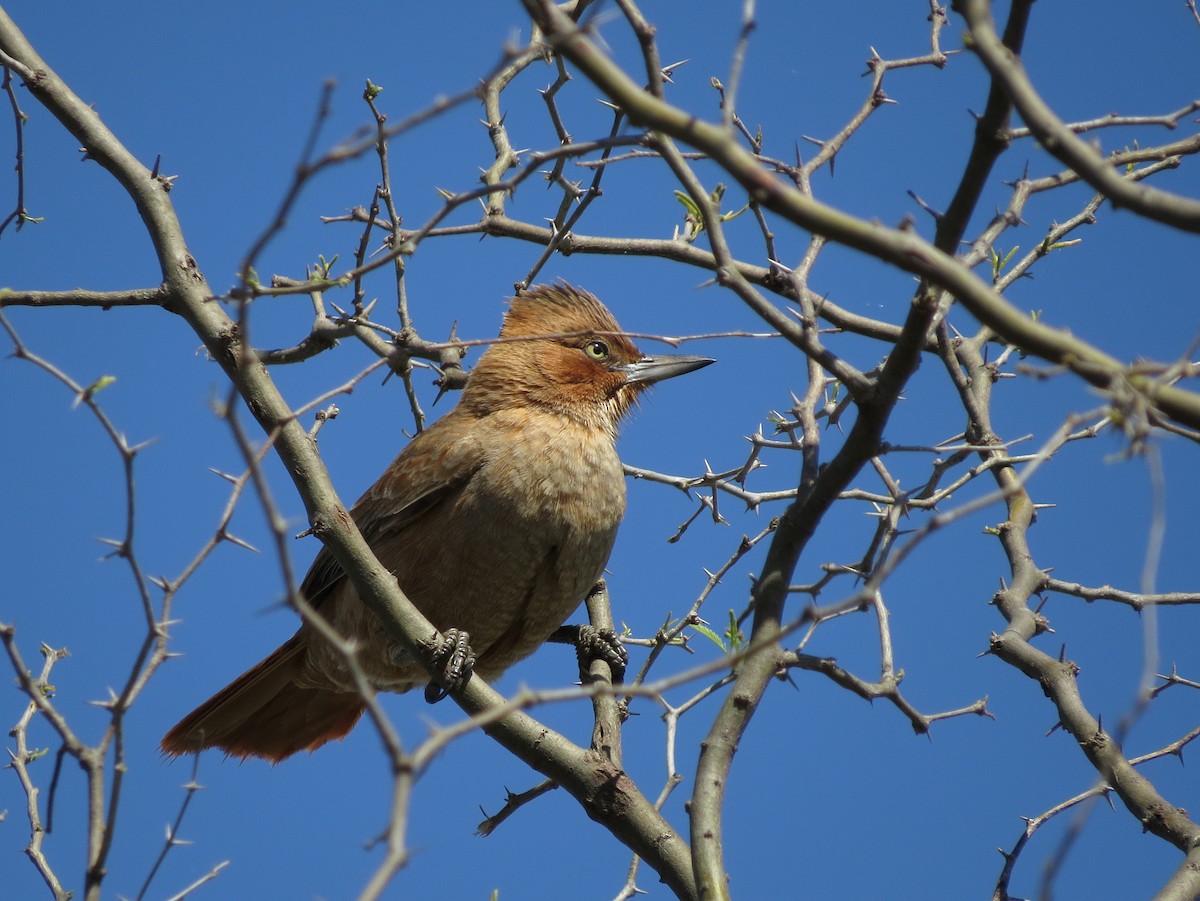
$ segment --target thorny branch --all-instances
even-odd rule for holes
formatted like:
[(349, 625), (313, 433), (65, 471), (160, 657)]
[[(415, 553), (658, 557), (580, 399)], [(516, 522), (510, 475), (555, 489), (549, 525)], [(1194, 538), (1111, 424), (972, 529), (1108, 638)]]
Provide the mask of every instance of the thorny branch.
[[(570, 774), (579, 750), (517, 712), (553, 702), (591, 698), (597, 718), (593, 749), (606, 751), (601, 778), (621, 781), (639, 811), (610, 830), (636, 852), (618, 899), (637, 894), (638, 853), (646, 853), (678, 896), (726, 897), (721, 793), (737, 742), (771, 682), (810, 671), (865, 699), (886, 698), (920, 734), (949, 716), (991, 716), (986, 699), (930, 714), (904, 696), (884, 588), (918, 542), (980, 509), (1003, 505), (1006, 519), (989, 530), (1008, 558), (1004, 586), (990, 601), (1005, 620), (988, 653), (1041, 685), (1102, 782), (1032, 820), (1006, 860), (994, 897), (1004, 901), (1017, 859), (1042, 823), (1087, 799), (1116, 794), (1145, 828), (1188, 854), (1161, 896), (1187, 889), (1200, 829), (1134, 768), (1154, 757), (1182, 753), (1195, 731), (1152, 755), (1129, 758), (1083, 702), (1071, 660), (1043, 653), (1033, 642), (1053, 629), (1035, 595), (1055, 594), (1146, 609), (1198, 604), (1197, 593), (1137, 591), (1059, 580), (1037, 563), (1029, 531), (1039, 508), (1029, 479), (1067, 446), (1121, 426), (1133, 447), (1166, 430), (1196, 439), (1200, 400), (1177, 384), (1197, 374), (1191, 361), (1128, 364), (1013, 307), (1003, 293), (1043, 260), (1069, 249), (1107, 200), (1185, 230), (1195, 230), (1196, 202), (1142, 184), (1200, 152), (1200, 135), (1100, 156), (1075, 136), (1108, 128), (1179, 127), (1200, 101), (1157, 116), (1115, 115), (1066, 124), (1045, 107), (1019, 62), (1030, 3), (1014, 2), (1003, 36), (994, 33), (988, 3), (956, 2), (970, 26), (967, 43), (992, 75), (991, 89), (953, 199), (943, 212), (911, 194), (937, 226), (934, 241), (850, 217), (819, 202), (812, 182), (880, 110), (893, 104), (883, 85), (903, 70), (966, 63), (941, 47), (946, 10), (930, 1), (929, 52), (888, 60), (871, 48), (864, 101), (828, 139), (802, 138), (818, 149), (808, 160), (768, 155), (777, 137), (748, 127), (737, 107), (756, 28), (755, 4), (746, 2), (725, 81), (714, 78), (715, 110), (682, 110), (667, 99), (676, 67), (662, 65), (654, 27), (631, 0), (616, 3), (640, 50), (644, 72), (633, 78), (599, 49), (586, 1), (560, 8), (546, 0), (526, 0), (536, 40), (510, 49), (481, 84), (390, 125), (370, 81), (364, 94), (375, 127), (322, 155), (319, 137), (331, 97), (327, 89), (286, 196), (242, 262), (239, 285), (228, 293), (246, 336), (254, 298), (307, 295), (314, 309), (310, 326), (290, 347), (254, 352), (222, 340), (203, 278), (126, 291), (0, 291), (0, 306), (181, 309), (259, 415), (268, 437), (255, 447), (233, 415), (234, 392), (224, 408), (246, 463), (211, 539), (153, 605), (133, 551), (132, 448), (109, 427), (93, 395), (30, 354), (0, 314), (18, 353), (62, 380), (103, 422), (127, 469), (129, 530), (112, 547), (132, 568), (149, 633), (129, 684), (109, 704), (117, 762), (122, 760), (121, 718), (164, 656), (172, 595), (220, 543), (246, 544), (228, 531), (232, 511), (250, 483), (267, 513), (288, 594), (311, 623), (321, 624), (296, 596), (281, 523), (259, 464), (276, 446), (293, 468), (313, 464), (294, 428), (300, 415), (323, 405), (384, 363), (401, 376), (418, 429), (425, 421), (410, 374), (423, 360), (439, 369), (444, 389), (463, 386), (462, 354), (475, 340), (424, 340), (414, 329), (405, 272), (424, 242), (466, 235), (516, 239), (539, 248), (515, 289), (521, 292), (557, 257), (575, 253), (648, 256), (702, 269), (803, 355), (808, 387), (786, 410), (766, 412), (744, 458), (682, 476), (627, 465), (627, 475), (680, 490), (697, 505), (672, 542), (703, 516), (724, 524), (729, 502), (778, 514), (758, 534), (744, 536), (681, 616), (668, 615), (655, 635), (626, 638), (650, 650), (630, 684), (615, 689), (601, 670), (580, 690), (520, 693), (505, 701), (482, 688), (463, 703), (474, 716), (405, 751), (360, 674), (358, 683), (393, 769), (386, 855), (361, 897), (376, 898), (407, 860), (408, 813), (415, 781), (450, 741), (477, 728), (490, 730), (519, 755), (535, 744), (559, 755), (538, 787), (514, 794), (479, 828), (486, 832), (560, 783), (588, 806), (587, 786)], [(392, 184), (389, 139), (478, 97), (492, 153), (478, 187), (443, 193), (443, 205), (416, 228), (403, 227), (403, 203)], [(338, 274), (331, 263), (261, 283), (252, 269), (318, 171), (374, 151), (381, 167), (368, 204), (325, 221), (355, 226), (351, 268)], [(1027, 436), (1005, 438), (993, 424), (992, 395), (1002, 380), (1034, 377), (1027, 354), (1092, 383), (1106, 399), (1089, 426), (1071, 416), (1032, 454), (1011, 453)], [(687, 228), (669, 238), (632, 234), (600, 237), (580, 231), (584, 218), (603, 203), (602, 183), (636, 160), (658, 164), (690, 201)], [(836, 304), (808, 287), (823, 250), (838, 243), (894, 263), (922, 278), (905, 321), (867, 317)], [(38, 789), (29, 775), (28, 725), (38, 713), (54, 726), (66, 751), (91, 766), (95, 805), (106, 752), (84, 747), (57, 712), (46, 682), (58, 652), (48, 652), (40, 678), (25, 675), (11, 627), (0, 630), (29, 703), (18, 728), (15, 766), (29, 802), (30, 856), (56, 897), (66, 897), (42, 851)], [(966, 418), (961, 433), (920, 446), (890, 445), (883, 432), (922, 356), (938, 360)], [(278, 365), (308, 360), (353, 336), (382, 361), (297, 409), (285, 407), (247, 371), (250, 362)], [(666, 781), (652, 804), (621, 774), (621, 719), (638, 702), (662, 708)], [(717, 707), (692, 801), (693, 845), (686, 849), (659, 814), (686, 776), (679, 765), (678, 724), (710, 702)], [(1006, 204), (972, 237), (967, 231), (995, 166), (1011, 142), (1033, 137), (1070, 168), (1014, 180)], [(554, 78), (540, 93), (556, 146), (526, 151), (505, 118), (502, 100), (535, 64), (551, 63)], [(1043, 239), (1018, 259), (999, 242), (1023, 221), (1030, 199), (1084, 179), (1099, 192), (1067, 218), (1046, 225)], [(880, 678), (867, 680), (814, 650), (836, 621), (858, 612), (875, 616)], [(816, 578), (801, 585), (793, 574), (832, 505), (858, 505), (876, 521), (860, 547), (840, 546), (841, 559), (807, 564)], [(608, 131), (581, 141), (572, 131), (569, 90), (581, 73), (606, 95), (614, 113)], [(38, 70), (5, 23), (0, 45), (18, 142), (18, 201), (7, 221), (25, 222), (20, 113), (11, 85), (12, 72), (29, 81)], [(714, 165), (740, 189), (762, 241), (757, 256), (738, 255), (727, 235), (731, 192), (704, 182)], [(83, 143), (125, 175), (135, 168), (57, 84), (38, 100), (77, 119)], [(119, 767), (113, 772), (110, 806), (93, 808), (87, 892), (97, 892), (122, 784)], [(711, 604), (728, 575), (749, 559), (760, 565), (749, 599), (719, 633)], [(169, 210), (130, 187), (156, 233), (163, 265), (183, 248)], [(534, 175), (548, 183), (550, 215), (518, 217), (507, 200)], [(391, 266), (397, 327), (374, 321), (367, 279)], [(361, 562), (362, 548), (329, 529), (330, 499), (301, 485), (315, 528)], [(715, 643), (723, 654), (651, 679), (673, 656)], [(875, 368), (854, 365), (845, 338), (868, 338), (887, 359)], [(380, 614), (413, 628), (385, 579)], [(799, 453), (800, 479), (762, 481), (795, 465), (767, 465)], [(982, 324), (961, 334), (949, 322), (962, 305)], [(816, 601), (848, 578), (859, 587), (833, 604)], [(813, 234), (803, 242), (779, 237), (780, 223), (800, 224)], [(1146, 703), (1167, 687), (1198, 685), (1171, 670)], [(326, 635), (354, 671), (354, 650), (329, 629)], [(450, 221), (475, 200), (483, 209), (476, 221)], [(702, 678), (682, 702), (667, 693)], [(941, 506), (974, 490), (974, 498), (946, 513)], [(807, 607), (789, 612), (788, 599), (807, 594)], [(1008, 125), (1014, 106), (1030, 127)]]

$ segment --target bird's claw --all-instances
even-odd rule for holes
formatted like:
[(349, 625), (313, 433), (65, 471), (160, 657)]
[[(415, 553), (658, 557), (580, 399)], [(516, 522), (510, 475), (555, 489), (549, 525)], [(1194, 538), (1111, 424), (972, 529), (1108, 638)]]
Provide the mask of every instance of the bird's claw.
[(469, 646), (469, 635), (466, 631), (450, 628), (444, 634), (444, 639), (441, 643), (430, 646), (430, 662), (434, 669), (440, 672), (440, 676), (435, 678), (426, 686), (424, 695), (427, 703), (434, 704), (441, 700), (451, 692), (461, 689), (470, 678), (476, 659)]
[(628, 661), (628, 653), (614, 631), (609, 629), (599, 629), (589, 624), (574, 627), (578, 630), (574, 641), (580, 673), (586, 678), (593, 660), (601, 660), (608, 664), (612, 672), (612, 683), (617, 684), (622, 683)]

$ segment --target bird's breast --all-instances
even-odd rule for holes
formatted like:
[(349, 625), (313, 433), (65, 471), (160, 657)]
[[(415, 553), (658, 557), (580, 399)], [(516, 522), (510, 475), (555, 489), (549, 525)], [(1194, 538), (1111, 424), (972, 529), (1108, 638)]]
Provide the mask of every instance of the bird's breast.
[[(450, 440), (467, 442), (481, 452), (466, 454), (478, 463), (461, 485), (406, 526), (372, 546), (380, 560), (395, 575), (402, 590), (438, 629), (466, 629), (477, 658), (476, 671), (491, 679), (534, 650), (569, 617), (604, 570), (625, 508), (625, 481), (611, 434), (554, 416), (515, 412), (490, 415)], [(336, 603), (335, 624), (344, 634), (357, 635), (364, 644), (363, 661), (378, 688), (424, 678), (419, 668), (388, 663), (396, 649), (356, 597), (350, 603)]]
[(464, 516), (479, 524), (480, 532), (473, 545), (518, 580), (526, 583), (540, 572), (539, 593), (550, 594), (553, 582), (559, 585), (555, 607), (567, 603), (572, 594), (576, 603), (599, 575), (610, 553), (625, 506), (625, 486), (621, 465), (611, 438), (571, 424), (550, 423), (541, 428), (521, 430), (521, 435), (497, 444), (499, 451), (485, 462), (462, 498)]
[[(467, 626), (479, 656), (479, 670), (485, 677), (497, 674), (538, 647), (571, 613), (604, 570), (625, 508), (625, 484), (620, 462), (610, 435), (555, 422), (538, 429), (523, 429), (520, 436), (502, 444), (503, 450), (485, 463), (463, 497), (465, 514), (480, 527), (468, 553), (477, 554), (495, 593), (462, 611), (459, 618), (475, 621)], [(475, 593), (464, 589), (463, 599)]]
[(474, 481), (480, 503), (496, 505), (496, 514), (502, 518), (515, 516), (531, 525), (539, 524), (586, 534), (594, 532), (605, 533), (615, 529), (625, 510), (625, 486), (621, 465), (611, 437), (571, 423), (562, 424), (555, 422), (542, 428), (521, 430), (521, 434), (508, 441), (496, 443), (498, 450), (485, 463)]

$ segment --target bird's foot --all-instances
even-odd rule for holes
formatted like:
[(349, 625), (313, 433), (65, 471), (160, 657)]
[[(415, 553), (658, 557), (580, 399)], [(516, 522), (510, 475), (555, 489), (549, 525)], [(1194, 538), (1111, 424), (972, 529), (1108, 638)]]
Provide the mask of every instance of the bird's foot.
[(432, 704), (441, 700), (451, 692), (461, 689), (470, 678), (476, 659), (469, 646), (469, 636), (466, 631), (450, 628), (444, 634), (444, 639), (440, 644), (432, 643), (426, 647), (430, 654), (431, 666), (441, 674), (432, 680), (425, 688), (425, 701)]
[(612, 672), (612, 680), (614, 684), (622, 683), (628, 661), (628, 654), (620, 640), (613, 630), (599, 629), (589, 624), (575, 626), (562, 626), (552, 634), (549, 640), (560, 643), (569, 643), (574, 645), (581, 676), (587, 679), (592, 661), (601, 660), (608, 664)]

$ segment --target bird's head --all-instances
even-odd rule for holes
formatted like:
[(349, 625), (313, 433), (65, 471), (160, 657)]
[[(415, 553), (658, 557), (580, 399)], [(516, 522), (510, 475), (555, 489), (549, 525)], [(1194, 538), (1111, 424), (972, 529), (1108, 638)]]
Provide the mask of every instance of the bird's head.
[(704, 357), (677, 355), (645, 355), (626, 337), (608, 309), (590, 293), (563, 283), (532, 287), (511, 300), (500, 334), (502, 341), (489, 347), (473, 369), (461, 403), (478, 413), (523, 406), (548, 410), (615, 434), (618, 422), (645, 388), (656, 382), (699, 369), (714, 361)]

